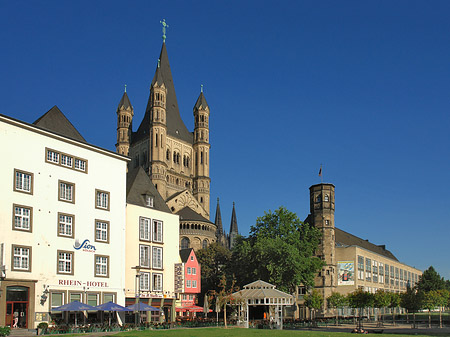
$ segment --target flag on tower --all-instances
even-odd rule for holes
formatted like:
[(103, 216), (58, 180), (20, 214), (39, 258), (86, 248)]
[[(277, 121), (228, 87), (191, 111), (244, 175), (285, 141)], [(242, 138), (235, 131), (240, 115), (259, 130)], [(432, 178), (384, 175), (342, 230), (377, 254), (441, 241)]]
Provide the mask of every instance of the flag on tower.
[(318, 176), (319, 174), (319, 177), (322, 177), (322, 167), (321, 165), (319, 172)]

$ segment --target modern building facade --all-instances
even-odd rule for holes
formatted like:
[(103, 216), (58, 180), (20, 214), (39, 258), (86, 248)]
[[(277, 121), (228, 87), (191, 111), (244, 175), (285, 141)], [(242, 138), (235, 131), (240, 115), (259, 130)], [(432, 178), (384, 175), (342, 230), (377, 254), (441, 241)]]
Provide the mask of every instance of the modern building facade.
[(10, 145), (1, 148), (0, 185), (3, 191), (0, 195), (0, 303), (0, 325), (10, 325), (14, 317), (19, 317), (18, 326), (24, 328), (34, 328), (42, 321), (63, 319), (61, 313), (50, 316), (51, 308), (76, 300), (95, 305), (110, 301), (124, 304), (125, 246), (125, 181), (128, 158), (90, 144), (84, 139), (56, 106), (31, 125), (0, 114), (0, 142)]

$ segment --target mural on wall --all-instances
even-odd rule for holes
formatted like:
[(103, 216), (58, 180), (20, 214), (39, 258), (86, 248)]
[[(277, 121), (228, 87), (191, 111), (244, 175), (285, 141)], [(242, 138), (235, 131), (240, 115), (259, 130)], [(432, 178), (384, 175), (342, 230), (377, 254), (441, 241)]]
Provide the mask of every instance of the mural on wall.
[(352, 261), (341, 261), (337, 263), (338, 267), (338, 285), (354, 285), (354, 262)]

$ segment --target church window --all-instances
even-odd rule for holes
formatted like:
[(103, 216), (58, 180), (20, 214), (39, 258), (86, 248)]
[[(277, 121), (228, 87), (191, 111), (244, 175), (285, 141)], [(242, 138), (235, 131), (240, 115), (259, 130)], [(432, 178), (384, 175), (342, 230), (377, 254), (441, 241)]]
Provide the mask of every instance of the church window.
[(181, 163), (180, 162), (180, 155), (181, 154), (177, 153), (177, 164)]
[(155, 137), (155, 147), (159, 146), (158, 145), (158, 135), (156, 132)]
[(184, 249), (188, 249), (190, 245), (190, 242), (188, 238), (184, 237), (183, 237), (181, 241), (181, 247), (179, 248)]
[(206, 249), (208, 245), (208, 242), (205, 238), (203, 241), (202, 248), (205, 249)]
[(329, 196), (327, 193), (324, 197), (324, 201), (327, 202), (329, 201)]
[(169, 182), (169, 176), (167, 174), (166, 178), (166, 182)]
[(200, 163), (203, 164), (203, 152), (201, 152), (200, 155)]
[(162, 149), (163, 147), (163, 136), (161, 133), (160, 138), (161, 136), (161, 140), (160, 143)]
[(203, 197), (201, 197), (200, 200), (201, 203), (203, 203)]
[(176, 153), (174, 150), (173, 155), (173, 162), (176, 163)]
[(177, 177), (176, 181), (176, 185), (180, 184), (179, 183), (179, 179)]
[(168, 149), (166, 152), (166, 160), (170, 160), (170, 152)]
[(201, 133), (200, 139), (203, 140), (204, 136), (204, 134), (202, 130)]
[(322, 196), (323, 195), (319, 194), (316, 199), (316, 202), (321, 202), (322, 200)]

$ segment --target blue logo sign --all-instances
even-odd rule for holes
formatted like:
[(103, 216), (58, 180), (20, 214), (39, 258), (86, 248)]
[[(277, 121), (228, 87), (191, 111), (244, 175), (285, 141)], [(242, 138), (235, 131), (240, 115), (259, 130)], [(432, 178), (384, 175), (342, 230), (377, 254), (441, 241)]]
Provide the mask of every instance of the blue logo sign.
[(78, 250), (82, 250), (88, 252), (94, 252), (96, 251), (96, 247), (93, 245), (91, 245), (89, 240), (87, 239), (86, 239), (80, 244), (78, 239), (76, 239), (75, 242), (74, 249)]

